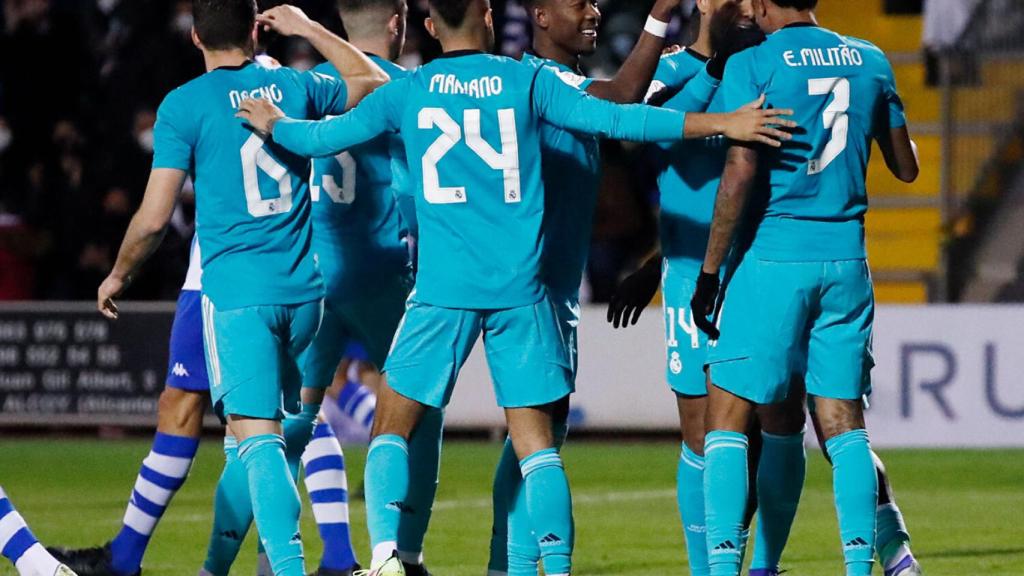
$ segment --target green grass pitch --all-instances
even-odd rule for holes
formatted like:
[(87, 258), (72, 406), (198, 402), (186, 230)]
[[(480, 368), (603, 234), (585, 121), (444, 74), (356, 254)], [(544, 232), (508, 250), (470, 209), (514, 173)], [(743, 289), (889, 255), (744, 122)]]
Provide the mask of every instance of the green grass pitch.
[[(882, 452), (895, 483), (896, 494), (914, 537), (914, 548), (929, 576), (1024, 575), (1024, 450), (970, 451), (902, 450)], [(576, 573), (619, 575), (686, 574), (673, 486), (678, 446), (668, 442), (629, 444), (576, 441), (567, 445), (565, 456), (576, 499), (577, 538)], [(0, 441), (0, 482), (44, 543), (78, 546), (100, 544), (115, 534), (140, 461), (148, 450), (148, 440), (124, 441), (22, 439)], [(446, 446), (437, 508), (427, 543), (428, 566), (439, 576), (482, 576), (485, 572), (491, 518), (489, 499), (491, 474), (499, 452), (498, 444), (454, 441)], [(176, 497), (158, 529), (144, 564), (148, 576), (195, 575), (204, 557), (210, 522), (212, 492), (223, 460), (218, 441), (205, 440), (188, 482)], [(810, 453), (807, 484), (784, 565), (794, 575), (836, 575), (842, 573), (829, 470), (818, 453)], [(320, 543), (308, 509), (302, 519), (309, 568), (320, 554)], [(354, 503), (352, 513), (353, 529), (361, 559), (368, 555), (362, 502)], [(346, 453), (351, 485), (360, 483), (365, 451), (351, 448)], [(250, 536), (233, 574), (255, 574), (255, 545)], [(9, 564), (1, 563), (0, 575), (15, 574)]]

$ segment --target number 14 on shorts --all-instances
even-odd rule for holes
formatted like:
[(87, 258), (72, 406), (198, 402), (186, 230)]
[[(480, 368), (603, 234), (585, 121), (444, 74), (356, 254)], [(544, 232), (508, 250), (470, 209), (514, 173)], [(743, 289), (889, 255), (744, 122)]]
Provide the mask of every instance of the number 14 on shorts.
[(672, 307), (665, 307), (666, 341), (667, 348), (675, 348), (679, 347), (679, 341), (677, 336), (680, 330), (682, 331), (684, 340), (688, 338), (691, 349), (697, 349), (701, 347), (699, 331), (693, 319), (691, 310), (687, 307), (674, 308)]

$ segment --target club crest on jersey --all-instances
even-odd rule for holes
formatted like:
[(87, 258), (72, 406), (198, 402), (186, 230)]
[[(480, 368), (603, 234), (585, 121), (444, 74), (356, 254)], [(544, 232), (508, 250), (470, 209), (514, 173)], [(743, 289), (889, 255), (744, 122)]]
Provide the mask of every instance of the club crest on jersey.
[(677, 375), (681, 373), (683, 368), (681, 358), (679, 352), (671, 352), (669, 367), (671, 372)]
[(566, 84), (575, 88), (579, 88), (586, 81), (586, 77), (569, 71), (554, 69), (557, 76)]
[(249, 98), (256, 99), (263, 98), (271, 101), (275, 103), (280, 103), (283, 99), (283, 94), (279, 87), (275, 84), (256, 88), (252, 90), (246, 91), (233, 90), (229, 92), (229, 98), (233, 109), (238, 109), (242, 101)]

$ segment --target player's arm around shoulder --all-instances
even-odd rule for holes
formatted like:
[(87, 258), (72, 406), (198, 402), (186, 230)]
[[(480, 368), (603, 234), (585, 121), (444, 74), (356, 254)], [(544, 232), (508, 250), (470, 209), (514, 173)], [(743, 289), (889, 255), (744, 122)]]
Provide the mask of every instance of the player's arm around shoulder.
[(351, 109), (366, 96), (389, 80), (387, 73), (363, 53), (352, 45), (331, 32), (320, 24), (310, 19), (297, 7), (282, 4), (257, 15), (258, 22), (267, 29), (271, 29), (287, 36), (301, 36), (310, 42), (338, 71), (347, 89), (347, 101), (344, 109)]
[(373, 93), (359, 105), (344, 114), (324, 120), (289, 119), (282, 110), (267, 99), (246, 99), (241, 102), (237, 116), (243, 119), (257, 131), (273, 137), (275, 142), (293, 153), (307, 157), (324, 157), (334, 155), (388, 132), (398, 132), (402, 108), (402, 96), (408, 79), (401, 79), (390, 83)]

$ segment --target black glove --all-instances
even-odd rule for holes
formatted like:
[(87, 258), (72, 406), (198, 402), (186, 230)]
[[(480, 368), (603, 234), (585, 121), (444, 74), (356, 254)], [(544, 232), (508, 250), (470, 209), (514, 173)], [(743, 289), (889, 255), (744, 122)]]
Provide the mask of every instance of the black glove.
[(734, 3), (724, 4), (712, 17), (711, 28), (711, 42), (714, 55), (707, 64), (707, 70), (710, 75), (718, 80), (722, 79), (727, 61), (731, 56), (748, 48), (759, 45), (767, 38), (761, 29), (742, 14), (738, 4)]
[(660, 282), (660, 259), (652, 258), (638, 270), (624, 279), (619, 285), (610, 302), (607, 313), (607, 321), (617, 328), (636, 324), (643, 310), (651, 301), (657, 292)]
[(693, 321), (699, 329), (708, 335), (710, 339), (717, 340), (720, 334), (718, 329), (709, 318), (714, 314), (720, 288), (720, 280), (718, 274), (709, 274), (702, 270), (697, 281), (697, 285), (690, 304)]

